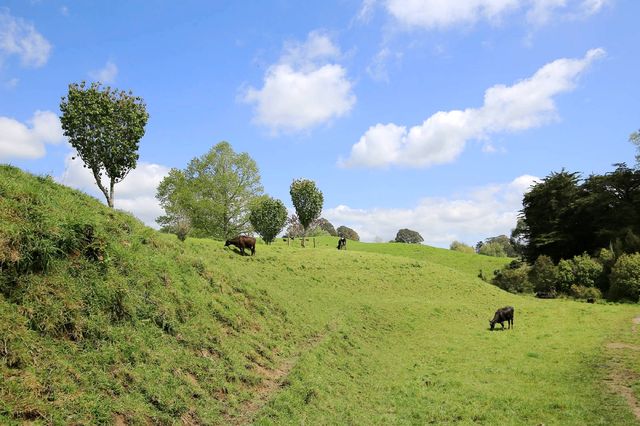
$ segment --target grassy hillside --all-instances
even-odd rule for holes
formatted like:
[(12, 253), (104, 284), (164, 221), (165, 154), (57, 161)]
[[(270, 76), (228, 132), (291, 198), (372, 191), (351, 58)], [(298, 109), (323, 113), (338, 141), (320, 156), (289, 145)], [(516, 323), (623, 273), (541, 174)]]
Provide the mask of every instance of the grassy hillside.
[[(494, 268), (495, 259), (418, 246), (391, 244), (349, 244), (347, 251), (336, 251), (333, 239), (318, 240), (316, 249), (283, 244), (259, 245), (255, 257), (241, 257), (218, 241), (189, 239), (181, 244), (174, 236), (158, 234), (128, 215), (108, 209), (90, 197), (10, 167), (0, 167), (0, 423), (76, 423), (292, 424), (422, 424), (426, 423), (589, 424), (629, 424), (635, 420), (625, 400), (604, 385), (614, 367), (640, 372), (634, 358), (622, 349), (606, 349), (609, 341), (640, 344), (628, 321), (640, 311), (636, 306), (588, 304), (562, 300), (544, 301), (508, 294), (477, 279), (478, 270)], [(495, 309), (507, 303), (516, 307), (515, 331), (488, 332), (487, 323)]]

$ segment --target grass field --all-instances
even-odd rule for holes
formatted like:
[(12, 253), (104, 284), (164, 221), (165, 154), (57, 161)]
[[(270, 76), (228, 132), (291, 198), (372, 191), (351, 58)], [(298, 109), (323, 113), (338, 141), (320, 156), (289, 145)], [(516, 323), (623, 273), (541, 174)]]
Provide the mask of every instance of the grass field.
[[(173, 236), (156, 233), (125, 214), (115, 213), (85, 195), (8, 167), (0, 169), (0, 423), (239, 424), (588, 424), (634, 424), (633, 403), (640, 394), (640, 337), (631, 320), (640, 315), (638, 305), (589, 304), (567, 300), (543, 300), (506, 293), (477, 278), (480, 269), (487, 273), (509, 261), (415, 245), (348, 243), (348, 251), (335, 250), (336, 238), (320, 238), (303, 249), (296, 243), (259, 244), (255, 257), (241, 257), (218, 241), (191, 239), (182, 244)], [(514, 330), (488, 332), (488, 322), (496, 308), (509, 304), (515, 307)]]

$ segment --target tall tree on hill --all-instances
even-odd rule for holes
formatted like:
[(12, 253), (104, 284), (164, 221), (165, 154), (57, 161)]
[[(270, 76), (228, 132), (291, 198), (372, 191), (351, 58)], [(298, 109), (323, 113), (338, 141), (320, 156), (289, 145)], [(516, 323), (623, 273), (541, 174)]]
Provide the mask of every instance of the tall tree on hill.
[(549, 256), (556, 262), (562, 258), (570, 258), (579, 253), (579, 245), (576, 238), (583, 232), (577, 227), (573, 217), (580, 192), (578, 183), (579, 173), (571, 173), (563, 170), (558, 173), (554, 172), (539, 183), (533, 186), (529, 192), (524, 195), (522, 215), (526, 223), (526, 239), (528, 243), (526, 254), (528, 260), (533, 263), (541, 253)]
[(318, 218), (322, 210), (324, 200), (322, 192), (318, 189), (314, 181), (306, 179), (295, 179), (290, 186), (290, 195), (299, 220), (303, 227), (302, 244), (304, 248), (304, 241), (308, 228), (313, 221)]
[(167, 226), (184, 217), (188, 218), (194, 235), (222, 239), (227, 239), (250, 230), (249, 211), (251, 201), (263, 192), (257, 164), (247, 153), (235, 153), (228, 142), (220, 142), (205, 154), (192, 160), (185, 170), (172, 169), (159, 185), (156, 196), (165, 211), (165, 215), (156, 220), (160, 225)]
[(395, 242), (406, 243), (420, 243), (424, 241), (421, 235), (416, 231), (405, 228), (399, 230), (395, 238)]
[[(109, 207), (114, 207), (114, 195), (115, 185), (124, 179), (130, 171), (135, 168), (138, 158), (138, 145), (145, 132), (145, 126), (148, 120), (148, 114), (142, 98), (133, 96), (132, 93), (104, 87), (98, 81), (87, 88), (85, 82), (69, 84), (67, 96), (62, 98), (60, 109), (62, 113), (60, 120), (65, 135), (84, 163), (85, 167), (90, 169), (97, 185), (105, 197)], [(102, 180), (104, 175), (109, 182), (104, 184)]]
[(258, 197), (252, 204), (249, 218), (254, 230), (261, 236), (265, 243), (269, 244), (274, 240), (276, 236), (283, 228), (287, 219), (287, 210), (284, 204), (280, 200), (265, 196)]
[(339, 226), (336, 231), (337, 231), (338, 236), (346, 238), (353, 241), (360, 241), (360, 238), (358, 233), (354, 230), (348, 227), (343, 225), (344, 226)]

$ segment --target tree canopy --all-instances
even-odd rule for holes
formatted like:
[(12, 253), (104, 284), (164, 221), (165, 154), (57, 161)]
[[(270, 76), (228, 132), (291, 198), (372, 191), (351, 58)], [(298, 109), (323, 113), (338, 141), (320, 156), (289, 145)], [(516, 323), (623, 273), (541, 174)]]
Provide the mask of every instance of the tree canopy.
[(640, 169), (629, 168), (625, 163), (615, 164), (616, 169), (603, 175), (592, 175), (581, 181), (578, 173), (571, 173), (564, 171), (553, 173), (537, 184), (524, 196), (518, 235), (525, 246), (525, 255), (530, 262), (535, 261), (539, 255), (547, 255), (557, 262), (561, 259), (568, 259), (586, 252), (594, 256), (600, 249), (611, 247), (619, 254), (640, 251)]
[(254, 230), (258, 233), (267, 244), (271, 243), (284, 226), (287, 219), (287, 210), (284, 204), (280, 200), (272, 198), (268, 196), (262, 196), (255, 199), (252, 204), (249, 218)]
[(346, 226), (339, 226), (336, 231), (337, 231), (338, 236), (346, 238), (353, 241), (360, 241), (360, 237), (356, 231)]
[[(298, 218), (303, 228), (303, 238), (308, 230), (311, 223), (318, 218), (322, 210), (324, 198), (322, 193), (317, 187), (314, 181), (306, 179), (295, 179), (290, 186), (290, 195)], [(301, 243), (304, 245), (304, 237)]]
[[(145, 127), (149, 117), (142, 98), (133, 96), (132, 93), (106, 87), (102, 87), (101, 83), (92, 83), (88, 88), (84, 82), (70, 84), (67, 96), (62, 98), (60, 109), (62, 113), (60, 119), (64, 134), (92, 174), (98, 187), (105, 197), (109, 206), (114, 207), (114, 188), (117, 183), (123, 180), (132, 169), (136, 167), (138, 157), (138, 145), (145, 132)], [(102, 180), (103, 175), (108, 179), (106, 187)]]
[(246, 153), (235, 153), (228, 142), (220, 142), (202, 156), (192, 159), (185, 170), (172, 169), (159, 185), (156, 196), (166, 213), (156, 220), (160, 225), (169, 226), (186, 217), (189, 221), (193, 235), (221, 239), (226, 239), (251, 230), (249, 216), (251, 200), (263, 193), (257, 163)]
[(395, 238), (395, 242), (406, 243), (420, 243), (424, 241), (421, 235), (416, 231), (404, 228), (399, 230)]

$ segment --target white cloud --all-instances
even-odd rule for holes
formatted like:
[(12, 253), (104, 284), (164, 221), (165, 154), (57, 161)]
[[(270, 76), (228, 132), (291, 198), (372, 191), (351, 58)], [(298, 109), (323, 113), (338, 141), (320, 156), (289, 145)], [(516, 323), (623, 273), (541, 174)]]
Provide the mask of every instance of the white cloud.
[(511, 229), (515, 227), (519, 210), (522, 208), (522, 196), (538, 178), (528, 175), (523, 175), (506, 184), (497, 184), (476, 188), (459, 197), (444, 198), (428, 197), (420, 200), (413, 209), (389, 209), (385, 208), (357, 209), (342, 205), (323, 211), (322, 215), (336, 226), (345, 225), (357, 231), (363, 241), (388, 241), (394, 239), (398, 229), (408, 228), (419, 232), (428, 245), (448, 248), (450, 243), (455, 240), (471, 244), (489, 237), (504, 234), (509, 235)]
[(48, 111), (36, 111), (33, 116), (26, 124), (8, 117), (0, 117), (0, 160), (17, 159), (35, 159), (43, 157), (46, 153), (46, 144), (57, 144), (63, 142), (65, 139), (58, 116), (52, 112)]
[(7, 9), (0, 9), (0, 58), (7, 56), (16, 55), (20, 57), (23, 66), (39, 67), (45, 64), (50, 56), (51, 48), (51, 44), (37, 31), (33, 25), (20, 18), (13, 17)]
[[(157, 228), (155, 219), (165, 213), (155, 198), (157, 188), (162, 179), (168, 174), (169, 168), (158, 164), (138, 162), (137, 167), (128, 174), (126, 178), (115, 186), (115, 208), (127, 211), (133, 214), (149, 226)], [(99, 190), (89, 169), (84, 167), (81, 159), (77, 158), (73, 159), (74, 154), (69, 154), (65, 160), (65, 170), (62, 176), (57, 179), (61, 183), (82, 190), (104, 202), (104, 196)]]
[(352, 83), (348, 80), (346, 69), (338, 64), (329, 62), (340, 57), (340, 51), (327, 35), (312, 31), (305, 43), (291, 43), (285, 46), (285, 50), (278, 62), (267, 69), (264, 79), (264, 85), (260, 90), (249, 86), (240, 97), (242, 101), (255, 105), (255, 114), (254, 121), (269, 128), (275, 133), (280, 131), (291, 132), (306, 130), (347, 114), (356, 102), (356, 98), (352, 91)]
[(108, 61), (102, 69), (91, 71), (90, 70), (89, 75), (93, 80), (101, 82), (101, 83), (110, 84), (114, 83), (118, 72), (118, 67), (112, 61)]
[(4, 87), (6, 89), (14, 89), (18, 84), (20, 80), (17, 78), (12, 78), (6, 81), (5, 80)]
[(467, 141), (474, 139), (485, 139), (494, 133), (520, 131), (539, 126), (557, 119), (554, 96), (575, 89), (577, 79), (595, 60), (604, 56), (605, 52), (601, 49), (592, 49), (581, 59), (559, 59), (543, 66), (531, 77), (518, 82), (511, 86), (497, 85), (486, 90), (483, 105), (479, 108), (468, 108), (464, 110), (440, 111), (425, 120), (422, 124), (408, 128), (393, 123), (385, 124), (377, 124), (369, 128), (356, 144), (352, 148), (350, 158), (338, 161), (340, 166), (384, 167), (392, 165), (415, 167), (425, 167), (454, 161), (464, 149)]
[(597, 13), (612, 0), (468, 0), (462, 1), (440, 0), (386, 0), (384, 5), (388, 13), (396, 19), (400, 24), (409, 28), (438, 29), (446, 29), (457, 26), (467, 26), (472, 25), (482, 20), (492, 23), (498, 22), (510, 14), (524, 10), (527, 22), (538, 25), (543, 25), (554, 19), (567, 19), (590, 16)]

